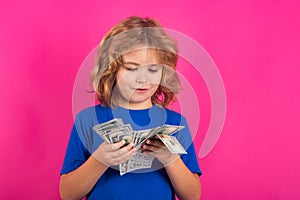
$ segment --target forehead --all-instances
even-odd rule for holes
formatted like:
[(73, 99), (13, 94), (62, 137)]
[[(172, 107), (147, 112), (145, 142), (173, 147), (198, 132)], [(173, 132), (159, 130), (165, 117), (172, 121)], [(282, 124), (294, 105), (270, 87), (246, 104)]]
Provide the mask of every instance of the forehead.
[(159, 63), (159, 56), (157, 51), (153, 49), (149, 48), (140, 48), (129, 52), (122, 55), (123, 61), (124, 63), (128, 62), (131, 63), (135, 63), (139, 65), (151, 64), (155, 64)]

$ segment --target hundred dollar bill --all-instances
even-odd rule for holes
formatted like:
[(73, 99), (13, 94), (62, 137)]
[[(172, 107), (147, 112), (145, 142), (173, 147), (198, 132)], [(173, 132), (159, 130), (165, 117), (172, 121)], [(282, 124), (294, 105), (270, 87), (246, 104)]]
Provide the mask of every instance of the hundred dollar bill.
[(159, 128), (158, 132), (161, 134), (171, 135), (179, 131), (184, 128), (184, 126), (180, 126), (168, 125), (167, 124), (163, 125), (163, 126)]
[(165, 145), (169, 150), (171, 153), (186, 154), (187, 154), (187, 153), (180, 143), (178, 141), (176, 138), (176, 137), (168, 135), (161, 134), (157, 134), (157, 136)]
[(168, 124), (163, 125), (163, 126), (150, 129), (142, 130), (137, 131), (133, 130), (130, 124), (125, 124), (120, 118), (116, 118), (111, 120), (94, 126), (93, 129), (102, 139), (108, 143), (115, 143), (123, 140), (125, 142), (124, 146), (131, 142), (133, 142), (135, 148), (139, 151), (132, 157), (119, 165), (120, 175), (123, 175), (129, 172), (140, 169), (150, 168), (155, 157), (141, 153), (140, 148), (148, 139), (156, 137), (161, 140), (171, 153), (185, 154), (187, 153), (175, 137), (171, 135), (177, 132), (184, 128), (184, 126), (166, 125)]

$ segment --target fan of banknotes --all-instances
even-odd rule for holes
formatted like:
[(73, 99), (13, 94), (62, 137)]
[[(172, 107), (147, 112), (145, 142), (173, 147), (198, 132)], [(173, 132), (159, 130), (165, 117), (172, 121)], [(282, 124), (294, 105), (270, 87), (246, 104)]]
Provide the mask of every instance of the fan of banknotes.
[(161, 140), (171, 153), (185, 154), (187, 153), (180, 143), (178, 141), (172, 134), (184, 128), (184, 126), (166, 125), (168, 124), (163, 125), (163, 126), (150, 129), (142, 130), (137, 131), (133, 130), (130, 124), (126, 124), (119, 118), (115, 118), (111, 120), (104, 123), (98, 124), (93, 127), (94, 131), (105, 141), (108, 143), (115, 143), (121, 141), (125, 141), (125, 145), (130, 144), (128, 143), (133, 142), (134, 146), (138, 151), (134, 156), (119, 165), (120, 174), (122, 175), (124, 174), (138, 169), (151, 168), (154, 157), (141, 153), (140, 149), (145, 142), (149, 139), (154, 137)]

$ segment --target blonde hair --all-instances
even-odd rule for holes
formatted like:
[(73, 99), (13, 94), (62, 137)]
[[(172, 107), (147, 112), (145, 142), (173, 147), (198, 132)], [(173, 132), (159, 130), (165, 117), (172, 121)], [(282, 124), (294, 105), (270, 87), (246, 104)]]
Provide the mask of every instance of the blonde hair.
[(112, 98), (113, 94), (113, 90), (116, 84), (116, 74), (119, 68), (123, 63), (122, 55), (123, 55), (127, 52), (132, 51), (142, 46), (147, 46), (147, 48), (154, 50), (159, 60), (164, 66), (161, 82), (157, 90), (151, 98), (153, 104), (159, 104), (164, 107), (167, 107), (170, 103), (176, 99), (176, 94), (178, 93), (180, 82), (177, 74), (175, 70), (178, 58), (178, 48), (174, 39), (167, 35), (158, 21), (154, 19), (132, 16), (116, 24), (105, 36), (100, 43), (96, 57), (96, 63), (90, 76), (90, 81), (96, 94), (96, 96), (102, 105), (110, 106), (114, 106), (116, 102)]

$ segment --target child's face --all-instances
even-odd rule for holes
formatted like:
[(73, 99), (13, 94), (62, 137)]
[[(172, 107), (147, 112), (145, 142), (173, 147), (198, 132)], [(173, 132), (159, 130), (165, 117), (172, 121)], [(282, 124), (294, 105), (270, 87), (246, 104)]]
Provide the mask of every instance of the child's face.
[(159, 63), (155, 51), (148, 49), (139, 49), (128, 53), (123, 55), (123, 64), (118, 70), (116, 76), (117, 88), (121, 97), (118, 102), (118, 105), (126, 108), (133, 109), (144, 109), (148, 108), (152, 106), (151, 97), (156, 91), (158, 87), (161, 80), (163, 68)]

